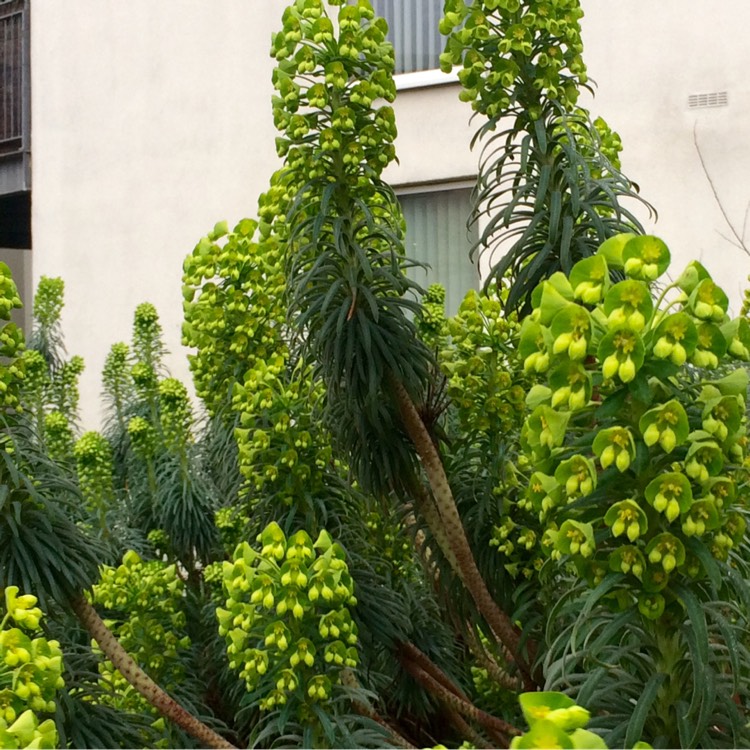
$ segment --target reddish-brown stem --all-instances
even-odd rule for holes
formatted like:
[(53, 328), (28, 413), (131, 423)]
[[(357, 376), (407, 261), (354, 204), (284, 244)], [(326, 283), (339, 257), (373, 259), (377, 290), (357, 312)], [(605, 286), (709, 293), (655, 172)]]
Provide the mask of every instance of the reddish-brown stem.
[(71, 605), (79, 620), (99, 646), (106, 657), (131, 685), (153, 706), (166, 718), (172, 721), (200, 742), (201, 747), (237, 749), (234, 746), (186, 710), (153, 681), (125, 650), (112, 632), (102, 620), (92, 605), (81, 595), (71, 601)]
[[(409, 659), (404, 659), (402, 663), (406, 671), (430, 693), (447, 706), (464, 716), (475, 721), (483, 727), (494, 733), (500, 733), (505, 739), (509, 735), (515, 736), (522, 734), (517, 728), (507, 722), (489, 714), (447, 689), (424, 670)], [(503, 744), (507, 746), (507, 741)]]
[(391, 383), (404, 427), (418, 454), (431, 488), (440, 527), (433, 529), (435, 518), (425, 517), (427, 522), (438, 540), (442, 535), (451, 549), (457, 566), (457, 572), (473, 599), (479, 611), (484, 617), (501, 643), (509, 650), (524, 675), (527, 688), (533, 690), (535, 684), (528, 666), (520, 652), (520, 637), (516, 628), (506, 613), (502, 611), (492, 597), (478, 568), (469, 543), (439, 454), (413, 402), (401, 383), (391, 377)]

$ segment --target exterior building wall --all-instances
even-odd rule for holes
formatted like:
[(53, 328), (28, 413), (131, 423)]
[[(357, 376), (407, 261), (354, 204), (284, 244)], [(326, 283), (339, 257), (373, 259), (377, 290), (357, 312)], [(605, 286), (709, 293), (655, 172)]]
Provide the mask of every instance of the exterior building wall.
[[(83, 355), (87, 368), (82, 380), (83, 416), (87, 426), (97, 426), (101, 366), (111, 343), (129, 339), (133, 310), (142, 301), (152, 301), (161, 313), (173, 375), (189, 380), (180, 340), (181, 308), (180, 275), (183, 258), (218, 219), (232, 223), (255, 212), (257, 198), (277, 164), (270, 107), (272, 62), (266, 52), (287, 0), (130, 0), (78, 0), (72, 5), (53, 0), (32, 0), (33, 276), (60, 275), (66, 280), (65, 333), (69, 352)], [(733, 296), (735, 310), (750, 267), (750, 259), (718, 235), (727, 230), (701, 169), (693, 142), (694, 128), (727, 213), (740, 226), (750, 197), (750, 91), (745, 72), (750, 68), (750, 49), (742, 35), (750, 25), (750, 5), (744, 0), (725, 0), (719, 11), (699, 0), (621, 0), (617, 4), (585, 0), (585, 60), (600, 89), (591, 111), (603, 115), (624, 140), (623, 167), (661, 214), (656, 230), (678, 254), (677, 263), (700, 257)], [(387, 178), (399, 186), (458, 182), (475, 174), (477, 156), (469, 151), (471, 108), (458, 101), (457, 83), (403, 90), (396, 103), (400, 165), (388, 169)], [(687, 109), (688, 95), (727, 90), (729, 106), (712, 109)]]

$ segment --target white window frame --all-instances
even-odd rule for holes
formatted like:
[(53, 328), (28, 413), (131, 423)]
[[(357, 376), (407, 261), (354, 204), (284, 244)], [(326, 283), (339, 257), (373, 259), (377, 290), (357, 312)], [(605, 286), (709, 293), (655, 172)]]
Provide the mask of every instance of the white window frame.
[(445, 73), (439, 68), (427, 70), (393, 75), (397, 91), (432, 87), (450, 84), (459, 83), (458, 75), (459, 67), (454, 67), (450, 73)]

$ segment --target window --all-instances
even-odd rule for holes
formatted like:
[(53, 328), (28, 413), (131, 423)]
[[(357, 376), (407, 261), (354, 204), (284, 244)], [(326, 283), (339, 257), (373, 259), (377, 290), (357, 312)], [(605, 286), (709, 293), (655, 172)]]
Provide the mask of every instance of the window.
[(476, 230), (468, 231), (466, 224), (470, 211), (471, 190), (467, 188), (440, 188), (426, 191), (422, 187), (422, 192), (402, 192), (399, 196), (407, 226), (405, 246), (406, 256), (426, 263), (430, 266), (427, 270), (420, 268), (411, 269), (410, 276), (425, 288), (433, 283), (441, 283), (446, 289), (446, 314), (451, 315), (455, 314), (467, 291), (472, 288), (479, 289), (479, 278), (478, 267), (469, 259), (469, 253), (477, 238)]
[(23, 0), (8, 0), (4, 2), (0, 1), (0, 154), (20, 151), (23, 147), (24, 125), (24, 90), (25, 78), (24, 73), (25, 49), (24, 4)]
[(409, 73), (419, 71), (439, 69), (439, 55), (443, 52), (444, 40), (437, 28), (442, 15), (443, 0), (373, 0), (373, 7), (376, 13), (387, 20), (389, 28), (389, 38), (395, 47), (396, 73)]

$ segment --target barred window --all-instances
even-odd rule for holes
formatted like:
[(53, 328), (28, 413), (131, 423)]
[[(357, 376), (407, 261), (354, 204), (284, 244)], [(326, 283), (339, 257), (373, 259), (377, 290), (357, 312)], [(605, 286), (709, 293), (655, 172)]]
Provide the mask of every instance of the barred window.
[(439, 68), (439, 55), (443, 52), (444, 40), (437, 29), (442, 15), (442, 0), (373, 0), (373, 6), (376, 13), (385, 18), (389, 26), (389, 38), (395, 47), (396, 65), (396, 73), (406, 73)]
[(455, 314), (467, 291), (472, 288), (478, 289), (480, 280), (477, 266), (469, 259), (469, 251), (477, 239), (476, 230), (470, 232), (466, 225), (470, 210), (471, 189), (453, 188), (414, 193), (400, 194), (399, 198), (407, 225), (405, 246), (406, 256), (429, 264), (429, 269), (412, 268), (409, 275), (425, 288), (433, 283), (441, 283), (446, 289), (446, 314), (451, 315)]
[(0, 2), (0, 153), (19, 151), (23, 146), (24, 67), (24, 0), (10, 0), (5, 2)]

